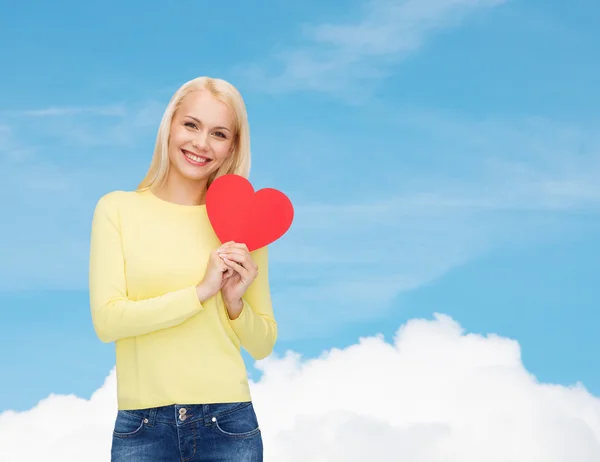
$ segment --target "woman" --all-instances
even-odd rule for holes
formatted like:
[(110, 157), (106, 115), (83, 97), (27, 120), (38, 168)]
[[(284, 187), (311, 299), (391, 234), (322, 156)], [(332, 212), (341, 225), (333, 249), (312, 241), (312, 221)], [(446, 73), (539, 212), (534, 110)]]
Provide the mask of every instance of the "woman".
[(251, 399), (246, 368), (239, 350), (242, 346), (257, 360), (271, 354), (277, 335), (268, 282), (268, 255), (266, 246), (250, 253), (244, 243), (220, 243), (209, 222), (205, 204), (206, 191), (214, 179), (224, 174), (233, 173), (248, 177), (250, 164), (249, 129), (244, 101), (238, 91), (224, 80), (201, 77), (185, 83), (173, 96), (162, 118), (149, 171), (136, 191), (112, 191), (100, 198), (95, 208), (92, 224), (90, 258), (90, 299), (93, 324), (99, 339), (104, 342), (115, 342), (118, 408), (113, 434), (111, 453), (113, 462), (174, 461), (263, 461), (262, 437)]

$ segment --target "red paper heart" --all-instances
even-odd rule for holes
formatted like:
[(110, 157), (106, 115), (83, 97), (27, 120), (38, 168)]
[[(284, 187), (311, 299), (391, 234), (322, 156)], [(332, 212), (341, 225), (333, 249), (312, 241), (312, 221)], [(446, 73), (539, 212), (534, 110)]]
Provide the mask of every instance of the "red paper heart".
[(279, 239), (290, 227), (293, 221), (294, 211), (291, 201), (284, 193), (272, 188), (265, 188), (255, 192), (253, 187), (247, 179), (239, 175), (228, 174), (220, 177), (213, 181), (208, 189), (206, 197), (206, 206), (208, 217), (215, 232), (221, 243), (232, 241), (240, 243), (245, 243), (250, 251), (263, 247)]

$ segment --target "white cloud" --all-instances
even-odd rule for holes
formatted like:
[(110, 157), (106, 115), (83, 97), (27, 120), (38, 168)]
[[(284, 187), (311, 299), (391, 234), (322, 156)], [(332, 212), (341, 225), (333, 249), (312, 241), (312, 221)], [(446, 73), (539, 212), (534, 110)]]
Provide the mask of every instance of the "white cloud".
[(427, 40), (437, 32), (458, 24), (474, 12), (502, 4), (508, 0), (372, 0), (364, 4), (357, 21), (350, 23), (326, 23), (304, 26), (302, 30), (304, 41), (302, 46), (285, 48), (271, 57), (280, 67), (280, 72), (274, 71), (261, 64), (245, 65), (239, 69), (247, 78), (251, 78), (256, 86), (267, 92), (284, 92), (298, 90), (310, 90), (340, 95), (353, 102), (365, 101), (370, 85), (365, 85), (389, 75), (393, 66), (407, 55), (420, 49)]
[[(24, 412), (6, 411), (0, 414), (0, 459), (4, 462), (45, 460), (49, 462), (57, 461), (81, 461), (81, 454), (86, 454), (86, 460), (104, 462), (111, 459), (107, 451), (111, 442), (112, 409), (116, 409), (116, 387), (114, 369), (106, 380), (103, 386), (94, 393), (89, 400), (72, 395), (61, 395), (51, 394), (32, 409)], [(27, 444), (27, 435), (33, 433), (43, 438), (34, 445)]]
[[(284, 357), (271, 357), (257, 363), (264, 375), (251, 388), (262, 429), (267, 461), (306, 462), (402, 461), (421, 462), (594, 462), (600, 459), (600, 399), (592, 395), (580, 384), (569, 386), (541, 383), (523, 367), (518, 342), (495, 335), (483, 336), (463, 332), (460, 326), (447, 316), (438, 315), (435, 320), (412, 320), (400, 328), (391, 344), (380, 336), (362, 339), (358, 343), (342, 350), (333, 349), (316, 358), (304, 360), (292, 351)], [(103, 386), (88, 400), (70, 396), (51, 395), (31, 410), (24, 412), (5, 412), (0, 415), (0, 460), (7, 462), (28, 460), (79, 461), (82, 452), (90, 462), (107, 460), (115, 408), (115, 376), (113, 370)], [(36, 445), (27, 444), (31, 434), (36, 434)]]

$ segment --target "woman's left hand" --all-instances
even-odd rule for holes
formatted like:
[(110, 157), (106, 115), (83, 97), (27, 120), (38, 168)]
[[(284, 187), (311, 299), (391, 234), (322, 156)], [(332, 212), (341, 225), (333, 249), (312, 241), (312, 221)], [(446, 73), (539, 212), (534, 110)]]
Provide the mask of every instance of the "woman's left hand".
[(257, 276), (259, 268), (253, 260), (247, 247), (245, 244), (232, 242), (222, 246), (219, 255), (227, 266), (235, 272), (225, 281), (221, 291), (223, 298), (227, 306), (228, 310), (232, 309), (241, 311), (243, 305), (241, 299), (247, 289)]

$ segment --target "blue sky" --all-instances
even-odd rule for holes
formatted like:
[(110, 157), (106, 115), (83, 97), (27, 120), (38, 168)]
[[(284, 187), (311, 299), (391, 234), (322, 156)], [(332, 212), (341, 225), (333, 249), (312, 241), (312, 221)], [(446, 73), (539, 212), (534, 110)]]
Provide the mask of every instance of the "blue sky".
[(382, 333), (388, 338), (407, 320), (447, 313), (469, 332), (498, 335), (519, 341), (524, 366), (541, 381), (567, 385), (581, 381), (594, 395), (600, 395), (600, 373), (596, 366), (600, 256), (600, 160), (599, 79), (600, 33), (596, 27), (600, 4), (589, 0), (562, 2), (481, 0), (476, 2), (412, 1), (289, 2), (267, 0), (259, 10), (252, 2), (229, 2), (224, 7), (197, 1), (177, 4), (130, 1), (125, 5), (77, 2), (5, 4), (0, 18), (0, 198), (3, 217), (0, 233), (0, 372), (0, 410), (26, 410), (52, 393), (89, 397), (102, 383), (114, 364), (114, 347), (98, 341), (92, 329), (87, 294), (87, 261), (91, 216), (96, 200), (111, 189), (134, 189), (148, 167), (160, 117), (172, 93), (184, 82), (201, 74), (225, 78), (239, 87), (248, 105), (252, 134), (253, 161), (251, 180), (256, 188), (275, 187), (289, 195), (297, 210), (291, 232), (272, 246), (270, 272), (280, 334), (277, 355), (291, 349), (307, 357), (356, 343), (359, 337)]

